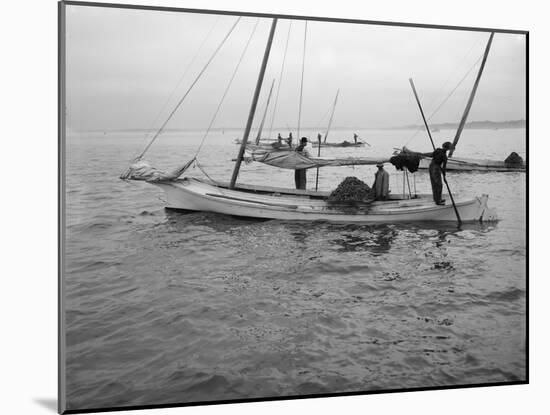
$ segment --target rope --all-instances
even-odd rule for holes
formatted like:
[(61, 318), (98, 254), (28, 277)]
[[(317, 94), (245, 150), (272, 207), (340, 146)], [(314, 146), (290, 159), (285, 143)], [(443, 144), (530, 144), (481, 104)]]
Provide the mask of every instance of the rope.
[(274, 122), (279, 95), (280, 90), (282, 82), (282, 78), (286, 59), (289, 42), (291, 28), (292, 26), (292, 20), (290, 20), (289, 25), (286, 42), (280, 73), (275, 102), (274, 101), (274, 106), (271, 118), (271, 121), (269, 133), (269, 138), (271, 138), (272, 131)]
[(147, 139), (152, 131), (154, 126), (157, 122), (164, 111), (166, 107), (171, 100), (174, 94), (181, 84), (183, 80), (187, 74), (189, 70), (193, 65), (203, 48), (207, 41), (210, 37), (218, 23), (220, 17), (218, 16), (210, 29), (202, 41), (200, 45), (192, 59), (185, 69), (182, 75), (178, 81), (174, 89), (173, 89), (161, 108), (148, 130), (144, 138)]
[(444, 90), (451, 79), (454, 75), (456, 73), (465, 65), (466, 59), (474, 49), (480, 44), (481, 44), (485, 37), (482, 37), (472, 44), (472, 45), (466, 54), (461, 58), (462, 63), (455, 68), (449, 75), (438, 91), (434, 96), (434, 97), (426, 107), (431, 107), (434, 102), (436, 101), (436, 97), (440, 95)]
[(317, 131), (317, 130), (320, 125), (325, 119), (329, 112), (330, 112), (331, 107), (329, 104), (329, 106), (324, 114), (317, 124), (315, 125), (314, 130)]
[(139, 160), (143, 157), (150, 147), (162, 132), (167, 124), (181, 105), (192, 89), (201, 77), (205, 71), (219, 51), (231, 34), (238, 23), (242, 17), (238, 17), (237, 19), (209, 59), (183, 96), (179, 101), (168, 117), (143, 151), (137, 158), (136, 160)]
[[(459, 82), (431, 114), (427, 119), (429, 122), (436, 114), (450, 98), (459, 87), (470, 74), (475, 67), (481, 59), (481, 57), (474, 62), (474, 63)], [(407, 141), (404, 146), (406, 146), (415, 138), (418, 133), (424, 129), (424, 126), (422, 126), (417, 129)]]
[(255, 24), (247, 42), (236, 66), (220, 101), (204, 135), (196, 152), (195, 157), (197, 157), (207, 137), (223, 103), (230, 88), (238, 70), (248, 49), (259, 22), (259, 17)]
[(307, 21), (305, 21), (304, 34), (303, 58), (302, 63), (302, 70), (300, 90), (299, 112), (298, 116), (297, 137), (299, 143), (301, 139), (300, 134), (300, 130), (301, 114), (303, 94), (303, 84), (305, 68), (306, 43), (307, 37)]
[(206, 172), (200, 164), (198, 160), (195, 160), (195, 164), (204, 175), (213, 183), (217, 185), (218, 183), (218, 182), (211, 178)]

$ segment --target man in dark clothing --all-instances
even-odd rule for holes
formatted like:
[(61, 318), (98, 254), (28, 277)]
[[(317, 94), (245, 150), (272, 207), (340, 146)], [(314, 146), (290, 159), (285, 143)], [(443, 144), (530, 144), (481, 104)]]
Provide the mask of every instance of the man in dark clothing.
[[(305, 190), (306, 188), (307, 180), (306, 169), (295, 169), (295, 181), (296, 189), (301, 189)], [(295, 151), (300, 153), (307, 157), (310, 157), (310, 153), (309, 151), (310, 145), (308, 145), (308, 141), (306, 137), (302, 137), (300, 141), (302, 142), (297, 146)]]
[(377, 164), (378, 170), (375, 174), (375, 181), (372, 187), (374, 194), (375, 200), (384, 201), (388, 199), (389, 193), (389, 173), (383, 169), (384, 165), (383, 163)]
[(431, 157), (432, 160), (429, 166), (429, 172), (434, 202), (438, 205), (444, 205), (446, 201), (441, 198), (442, 192), (442, 175), (446, 174), (447, 156), (446, 152), (452, 148), (452, 143), (448, 142), (444, 142), (441, 148), (438, 148), (432, 152), (428, 153), (422, 153), (423, 156)]
[(283, 145), (282, 139), (283, 141), (283, 139), (280, 133), (279, 132), (277, 139), (277, 141), (272, 143), (271, 146), (273, 148), (276, 150), (280, 150)]
[(290, 132), (288, 137), (287, 140), (288, 145), (291, 150), (292, 148), (292, 142), (293, 140), (292, 133)]

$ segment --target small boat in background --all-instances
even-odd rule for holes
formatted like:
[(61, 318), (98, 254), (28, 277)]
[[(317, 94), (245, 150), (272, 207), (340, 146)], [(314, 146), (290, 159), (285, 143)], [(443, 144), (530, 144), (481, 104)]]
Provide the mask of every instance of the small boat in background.
[(365, 144), (361, 142), (352, 142), (345, 140), (343, 140), (345, 141), (333, 143), (335, 142), (323, 142), (321, 143), (317, 142), (313, 142), (312, 145), (314, 147), (363, 147)]

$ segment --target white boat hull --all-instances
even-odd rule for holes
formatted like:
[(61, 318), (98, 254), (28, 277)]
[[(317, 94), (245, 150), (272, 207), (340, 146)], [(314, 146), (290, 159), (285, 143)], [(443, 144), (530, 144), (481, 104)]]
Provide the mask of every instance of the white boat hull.
[[(308, 221), (325, 221), (347, 223), (386, 223), (428, 221), (457, 221), (452, 204), (438, 206), (426, 195), (412, 199), (392, 200), (381, 202), (376, 202), (358, 207), (335, 207), (328, 204), (323, 197), (323, 192), (309, 192), (292, 191), (286, 194), (284, 188), (281, 192), (273, 191), (252, 192), (253, 186), (248, 186), (248, 190), (239, 189), (229, 190), (228, 188), (209, 184), (196, 179), (187, 178), (176, 181), (153, 183), (165, 191), (167, 199), (166, 207), (176, 209), (213, 212), (223, 214), (246, 217), (287, 220)], [(463, 222), (493, 221), (497, 219), (495, 212), (487, 207), (487, 195), (470, 199), (455, 199), (457, 208)]]

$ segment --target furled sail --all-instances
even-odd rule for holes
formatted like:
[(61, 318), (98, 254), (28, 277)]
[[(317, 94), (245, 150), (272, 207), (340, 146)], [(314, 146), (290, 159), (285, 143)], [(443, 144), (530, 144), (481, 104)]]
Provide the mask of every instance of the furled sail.
[(150, 182), (175, 180), (181, 176), (191, 165), (196, 160), (193, 157), (192, 159), (180, 167), (171, 172), (160, 170), (152, 166), (147, 162), (143, 160), (139, 160), (131, 164), (127, 170), (120, 176), (121, 179), (128, 180), (141, 180)]
[(247, 152), (244, 157), (244, 162), (250, 162), (254, 161), (259, 162), (280, 168), (289, 169), (306, 169), (319, 167), (336, 166), (365, 165), (375, 165), (379, 163), (389, 162), (388, 158), (362, 157), (349, 157), (341, 158), (319, 157), (307, 157), (300, 153), (295, 151), (257, 151)]

